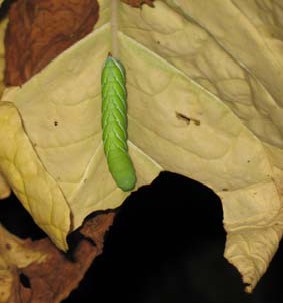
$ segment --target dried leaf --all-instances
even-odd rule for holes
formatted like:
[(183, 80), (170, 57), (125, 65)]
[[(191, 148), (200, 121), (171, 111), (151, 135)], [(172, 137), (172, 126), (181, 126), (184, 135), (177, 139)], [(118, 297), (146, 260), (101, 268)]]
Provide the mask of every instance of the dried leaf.
[(13, 302), (20, 302), (20, 293), (21, 291), (25, 293), (25, 291), (19, 282), (20, 269), (30, 266), (32, 264), (40, 264), (44, 262), (47, 258), (47, 254), (43, 251), (33, 249), (26, 245), (26, 241), (19, 239), (11, 234), (0, 225), (0, 293), (0, 303)]
[[(11, 103), (6, 102), (0, 105), (0, 135), (2, 143), (0, 151), (1, 165), (0, 163), (1, 170), (9, 184), (24, 206), (30, 212), (40, 214), (34, 218), (35, 222), (47, 232), (58, 247), (64, 250), (67, 248), (66, 237), (70, 228), (70, 212), (69, 207), (61, 190), (58, 186), (55, 181), (46, 171), (34, 150), (32, 145), (23, 129), (21, 118), (15, 106)], [(42, 203), (38, 205), (37, 201), (45, 201), (46, 203)], [(9, 174), (4, 174), (9, 170)]]
[[(63, 254), (47, 239), (33, 242), (29, 240), (21, 240), (12, 235), (0, 226), (0, 302), (13, 302), (17, 303), (38, 302), (61, 302), (78, 284), (95, 257), (102, 252), (104, 234), (113, 222), (114, 212), (106, 215), (98, 215), (87, 223), (87, 228), (82, 227), (81, 232), (86, 234), (88, 239), (82, 237), (74, 249), (73, 259), (70, 260)], [(26, 137), (17, 109), (12, 104), (7, 103), (0, 105), (1, 118), (4, 125), (1, 129), (3, 133), (2, 139), (5, 152), (1, 157), (2, 168), (10, 165), (15, 171), (4, 179), (0, 174), (1, 198), (6, 197), (10, 192), (6, 182), (7, 180), (26, 208), (32, 213), (41, 209), (42, 215), (37, 222), (41, 227), (55, 237), (53, 241), (62, 249), (66, 248), (66, 236), (69, 230), (69, 208), (65, 202), (60, 189), (42, 167), (30, 141)], [(43, 61), (39, 62), (40, 56), (22, 64), (23, 71), (26, 67), (33, 72), (20, 74), (12, 80), (25, 81), (25, 77), (30, 78), (40, 64), (46, 64), (57, 54), (58, 46), (64, 46), (65, 40), (59, 41), (57, 45), (48, 45), (49, 52), (45, 56)], [(81, 22), (84, 26), (78, 29), (73, 28), (73, 39), (78, 39), (89, 30), (90, 20), (94, 20), (95, 15)], [(43, 41), (42, 36), (37, 34), (33, 36), (31, 48), (26, 53), (32, 50), (31, 55), (36, 57), (36, 52), (42, 50), (33, 46)], [(42, 205), (37, 205), (30, 201), (46, 200), (52, 198), (53, 202)], [(13, 61), (8, 72), (14, 74), (16, 66)], [(37, 21), (27, 28), (34, 34)], [(49, 34), (56, 36), (59, 27), (53, 32), (47, 30), (46, 39)], [(17, 50), (19, 57), (26, 45), (22, 44)], [(23, 275), (30, 285), (26, 286), (20, 281)], [(93, 13), (86, 5), (80, 2), (84, 8), (84, 12)], [(53, 22), (57, 14), (61, 15), (62, 11), (54, 10)], [(21, 27), (21, 23), (13, 24), (12, 29)], [(55, 216), (57, 226), (51, 226)], [(29, 8), (39, 3), (30, 2)], [(48, 6), (48, 0), (40, 3)], [(13, 33), (9, 32), (11, 44)], [(12, 132), (13, 139), (9, 138)], [(92, 4), (97, 7), (94, 0)], [(19, 32), (13, 34), (17, 36)], [(27, 259), (28, 263), (23, 261)]]
[(8, 26), (5, 44), (6, 46), (6, 70), (5, 79), (6, 85), (20, 85), (24, 83), (34, 75), (43, 69), (53, 58), (82, 38), (91, 31), (98, 18), (98, 4), (96, 0), (77, 0), (73, 1), (57, 0), (45, 0), (37, 1), (30, 0), (26, 1), (16, 1), (10, 10), (9, 17), (11, 21)]
[[(45, 303), (58, 303), (65, 299), (78, 284), (93, 261), (94, 258), (102, 252), (103, 240), (104, 235), (113, 221), (114, 213), (110, 213), (97, 216), (87, 223), (87, 227), (81, 229), (81, 233), (86, 233), (91, 241), (83, 238), (80, 240), (75, 248), (72, 259), (69, 259), (56, 248), (47, 238), (33, 242), (29, 240), (21, 240), (9, 233), (0, 225), (0, 303), (6, 303), (10, 302), (19, 303), (33, 303), (38, 302)], [(23, 286), (20, 281), (20, 275), (24, 275), (29, 282), (30, 287)]]
[[(265, 1), (243, 1), (223, 2), (219, 0), (207, 1), (171, 0), (154, 2), (154, 8), (145, 5), (139, 10), (122, 3), (110, 16), (110, 0), (99, 1), (100, 17), (92, 33), (61, 54), (43, 70), (20, 88), (7, 90), (3, 100), (12, 101), (19, 111), (28, 137), (32, 143), (38, 159), (63, 193), (68, 203), (72, 217), (72, 229), (77, 228), (88, 214), (96, 210), (114, 208), (121, 204), (127, 195), (116, 188), (107, 167), (101, 141), (100, 114), (100, 73), (104, 59), (111, 48), (112, 41), (116, 39), (120, 50), (120, 58), (126, 67), (129, 111), (129, 146), (138, 177), (137, 187), (150, 183), (161, 170), (173, 171), (197, 180), (214, 190), (222, 199), (227, 240), (225, 255), (242, 273), (244, 281), (248, 283), (247, 291), (251, 291), (265, 271), (278, 246), (283, 231), (282, 208), (283, 160), (282, 87), (282, 26), (277, 15), (283, 10), (276, 0), (269, 8)], [(8, 178), (11, 174), (11, 169), (0, 163), (1, 170)], [(31, 212), (35, 219), (44, 215), (39, 208)], [(111, 29), (111, 19), (120, 21)], [(31, 204), (36, 205), (47, 201), (41, 200)], [(54, 237), (53, 231), (48, 230), (49, 236)], [(113, 18), (117, 13), (119, 18)]]

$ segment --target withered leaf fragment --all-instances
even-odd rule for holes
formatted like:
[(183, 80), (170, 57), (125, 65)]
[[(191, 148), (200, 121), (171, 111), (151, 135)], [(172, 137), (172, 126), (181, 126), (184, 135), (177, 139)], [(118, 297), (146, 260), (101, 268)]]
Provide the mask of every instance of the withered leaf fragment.
[[(59, 251), (50, 240), (46, 238), (34, 242), (29, 239), (25, 240), (21, 240), (7, 232), (4, 228), (0, 226), (0, 234), (1, 238), (0, 247), (0, 303), (38, 303), (58, 303), (67, 297), (74, 288), (76, 288), (94, 259), (102, 252), (104, 234), (112, 224), (114, 217), (114, 212), (106, 214), (98, 215), (88, 222), (80, 231), (83, 234), (87, 234), (87, 238), (81, 239), (75, 248), (71, 259), (66, 258), (66, 255)], [(29, 285), (27, 286), (22, 284), (20, 277), (25, 277)], [(1, 262), (3, 258), (6, 262)]]
[(36, 1), (30, 0), (25, 1), (17, 1), (12, 4), (9, 14), (10, 21), (8, 26), (5, 40), (6, 56), (6, 63), (5, 82), (7, 86), (20, 85), (24, 83), (34, 75), (40, 71), (54, 58), (66, 49), (91, 32), (98, 18), (99, 8), (98, 4), (96, 0), (76, 0), (72, 1), (60, 0), (40, 0)]

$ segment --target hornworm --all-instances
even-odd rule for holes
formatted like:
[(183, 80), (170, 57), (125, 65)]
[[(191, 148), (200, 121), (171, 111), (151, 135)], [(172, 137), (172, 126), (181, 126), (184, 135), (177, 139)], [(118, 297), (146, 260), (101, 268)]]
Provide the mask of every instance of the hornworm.
[(124, 68), (120, 61), (109, 54), (105, 61), (101, 76), (102, 98), (102, 126), (104, 149), (109, 169), (118, 187), (125, 191), (130, 191), (135, 187), (136, 179), (135, 170), (131, 159), (128, 153), (127, 138), (127, 102), (126, 79), (126, 73)]

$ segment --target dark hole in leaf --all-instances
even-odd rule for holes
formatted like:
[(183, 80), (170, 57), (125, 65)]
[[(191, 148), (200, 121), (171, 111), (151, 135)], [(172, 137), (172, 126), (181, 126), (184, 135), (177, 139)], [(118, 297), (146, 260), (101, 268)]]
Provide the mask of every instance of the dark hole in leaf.
[(27, 277), (24, 273), (20, 273), (19, 277), (20, 281), (21, 284), (26, 288), (31, 288), (30, 279), (29, 281), (28, 275)]

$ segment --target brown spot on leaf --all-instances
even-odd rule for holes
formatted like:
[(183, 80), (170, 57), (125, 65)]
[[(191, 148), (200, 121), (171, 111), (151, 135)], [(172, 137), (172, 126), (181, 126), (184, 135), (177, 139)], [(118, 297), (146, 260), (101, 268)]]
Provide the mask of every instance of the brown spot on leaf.
[(154, 7), (154, 0), (121, 0), (125, 3), (133, 7), (140, 7), (144, 4), (151, 6), (149, 7)]
[(177, 112), (176, 111), (176, 116), (177, 118), (182, 120), (186, 122), (187, 125), (189, 125), (191, 121), (197, 126), (201, 125), (200, 124), (200, 120), (189, 117), (181, 113)]
[(5, 246), (6, 250), (11, 250), (11, 245), (8, 243), (6, 243)]

